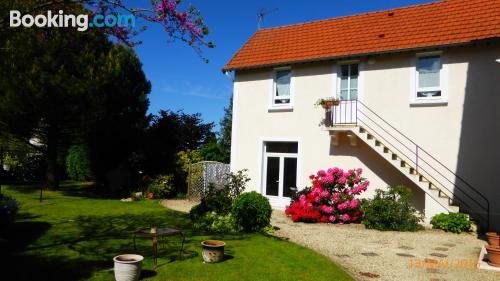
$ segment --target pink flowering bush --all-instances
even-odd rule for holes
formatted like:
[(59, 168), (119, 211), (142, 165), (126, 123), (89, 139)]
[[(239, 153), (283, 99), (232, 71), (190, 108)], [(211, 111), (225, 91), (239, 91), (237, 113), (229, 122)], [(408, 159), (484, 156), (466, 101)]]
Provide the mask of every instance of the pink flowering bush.
[(359, 222), (363, 214), (360, 208), (360, 202), (356, 197), (368, 188), (369, 183), (365, 178), (361, 177), (362, 169), (351, 170), (345, 171), (336, 167), (326, 170), (319, 170), (316, 175), (311, 175), (312, 187), (310, 187), (298, 192), (292, 199), (291, 205), (286, 208), (285, 214), (291, 217), (294, 222), (317, 222), (344, 223)]

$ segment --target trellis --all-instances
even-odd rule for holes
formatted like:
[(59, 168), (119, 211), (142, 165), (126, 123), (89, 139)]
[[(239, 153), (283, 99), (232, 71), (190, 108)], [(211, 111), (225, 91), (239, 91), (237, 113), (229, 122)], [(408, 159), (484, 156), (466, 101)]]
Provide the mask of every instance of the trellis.
[(188, 193), (187, 195), (189, 200), (198, 201), (200, 200), (208, 189), (209, 185), (212, 184), (217, 187), (221, 187), (225, 184), (227, 179), (227, 175), (230, 171), (229, 164), (213, 161), (204, 161), (192, 164), (191, 164), (189, 168), (188, 179)]

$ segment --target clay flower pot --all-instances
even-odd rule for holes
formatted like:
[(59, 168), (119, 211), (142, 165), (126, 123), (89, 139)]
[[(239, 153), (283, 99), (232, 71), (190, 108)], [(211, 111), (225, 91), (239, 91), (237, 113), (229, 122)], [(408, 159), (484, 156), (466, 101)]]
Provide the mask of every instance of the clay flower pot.
[(320, 105), (325, 109), (327, 109), (333, 106), (337, 106), (341, 103), (340, 102), (339, 100), (328, 100), (330, 101), (325, 101)]
[(144, 258), (143, 256), (134, 254), (125, 254), (114, 257), (114, 273), (116, 281), (135, 281), (139, 280), (140, 275), (142, 267), (142, 262)]
[(147, 198), (150, 199), (154, 199), (155, 197), (154, 193), (152, 192), (148, 192), (147, 194)]
[(202, 246), (202, 253), (203, 259), (205, 263), (215, 263), (223, 261), (224, 257), (224, 250), (225, 242), (218, 240), (206, 240), (201, 242)]
[(486, 234), (488, 242), (489, 245), (493, 247), (499, 247), (500, 245), (500, 235), (497, 234), (499, 233), (493, 232), (487, 232)]
[(499, 246), (495, 247), (490, 246), (486, 247), (486, 248), (488, 255), (489, 262), (488, 263), (489, 265), (497, 267), (500, 267), (500, 248)]

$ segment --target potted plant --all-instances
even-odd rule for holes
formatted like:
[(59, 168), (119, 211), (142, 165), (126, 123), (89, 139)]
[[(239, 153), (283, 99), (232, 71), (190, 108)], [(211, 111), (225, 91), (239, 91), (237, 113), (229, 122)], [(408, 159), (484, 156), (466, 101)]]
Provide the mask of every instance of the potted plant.
[(224, 256), (224, 250), (225, 242), (218, 240), (206, 240), (201, 242), (202, 246), (202, 253), (203, 259), (205, 263), (215, 263), (220, 262), (223, 260)]
[(148, 192), (147, 194), (147, 198), (150, 199), (154, 199), (155, 197), (155, 196), (154, 192)]
[(135, 281), (139, 280), (140, 275), (142, 267), (142, 262), (144, 258), (143, 256), (134, 254), (123, 254), (113, 258), (114, 262), (114, 273), (116, 281)]
[(500, 246), (487, 246), (486, 248), (488, 255), (488, 260), (489, 260), (488, 264), (495, 267), (500, 267)]
[(338, 98), (332, 97), (328, 97), (330, 98), (320, 98), (316, 103), (316, 105), (319, 105), (326, 109), (331, 107), (333, 106), (337, 106), (340, 104), (340, 100)]
[(486, 234), (488, 242), (489, 245), (493, 247), (499, 247), (500, 245), (500, 235), (498, 233), (494, 232), (487, 232)]

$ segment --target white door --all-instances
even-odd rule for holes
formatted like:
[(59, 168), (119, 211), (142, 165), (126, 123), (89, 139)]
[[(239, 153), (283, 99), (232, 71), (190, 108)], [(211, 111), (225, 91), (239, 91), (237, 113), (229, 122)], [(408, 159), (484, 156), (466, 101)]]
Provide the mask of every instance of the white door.
[(297, 190), (297, 148), (298, 146), (296, 142), (267, 142), (264, 144), (263, 183), (263, 192), (266, 196), (277, 199), (284, 199), (288, 200)]

